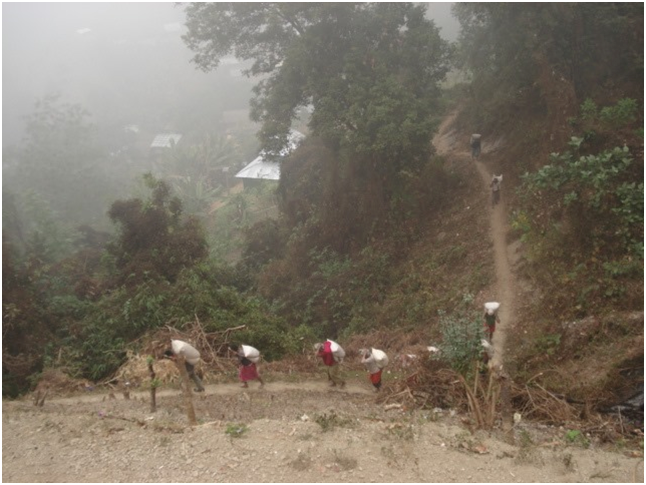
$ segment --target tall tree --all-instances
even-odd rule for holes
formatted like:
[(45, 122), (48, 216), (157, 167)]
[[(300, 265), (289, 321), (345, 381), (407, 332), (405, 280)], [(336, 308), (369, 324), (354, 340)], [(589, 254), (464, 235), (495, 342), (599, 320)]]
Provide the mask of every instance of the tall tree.
[(322, 137), (346, 167), (345, 172), (359, 183), (362, 178), (376, 180), (385, 185), (385, 197), (402, 170), (418, 170), (426, 161), (430, 151), (430, 137), (436, 126), (438, 107), (438, 85), (448, 70), (448, 47), (432, 22), (424, 17), (425, 7), (410, 3), (193, 3), (186, 8), (188, 32), (183, 39), (195, 53), (194, 62), (205, 71), (217, 68), (222, 57), (232, 54), (243, 60), (254, 60), (246, 74), (260, 76), (252, 103), (252, 117), (262, 123), (260, 136), (263, 147), (269, 154), (278, 155), (286, 142), (289, 129), (300, 108), (311, 107), (310, 128), (313, 134)]
[(603, 96), (609, 85), (636, 84), (643, 95), (643, 3), (456, 3), (453, 10), (462, 27), (459, 45), (461, 65), (473, 75), (472, 91), (476, 100), (499, 99), (509, 107), (519, 107), (529, 102), (534, 106), (544, 105), (552, 125), (565, 126), (568, 118), (574, 115), (579, 104), (588, 96)]
[(200, 226), (196, 218), (182, 218), (182, 203), (177, 197), (173, 197), (169, 185), (147, 174), (143, 178), (151, 192), (149, 200), (143, 201), (137, 198), (113, 202), (108, 214), (112, 221), (120, 226), (118, 238), (108, 246), (108, 250), (114, 257), (118, 271), (117, 284), (136, 285), (148, 279), (174, 281), (182, 269), (192, 266), (206, 257), (208, 248)]
[(89, 115), (80, 105), (64, 103), (58, 96), (49, 95), (36, 102), (35, 110), (28, 118), (24, 144), (10, 164), (2, 164), (6, 168), (4, 181), (16, 193), (33, 192), (49, 204), (52, 210), (65, 222), (78, 224), (104, 222), (105, 213), (112, 191), (104, 170), (105, 164), (95, 134), (95, 128), (88, 120)]

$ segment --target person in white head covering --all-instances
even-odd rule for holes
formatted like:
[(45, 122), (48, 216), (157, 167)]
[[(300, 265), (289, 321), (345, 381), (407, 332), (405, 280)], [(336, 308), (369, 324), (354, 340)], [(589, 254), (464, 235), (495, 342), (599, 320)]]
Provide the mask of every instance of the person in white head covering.
[(502, 174), (497, 176), (494, 174), (491, 181), (490, 186), (492, 193), (492, 206), (495, 206), (499, 202), (500, 198), (500, 191), (501, 183), (503, 178)]
[(499, 304), (496, 302), (492, 302), (485, 305), (484, 321), (485, 333), (489, 342), (492, 342), (494, 332), (496, 328), (496, 324), (501, 322), (498, 315), (498, 308)]
[(373, 349), (361, 349), (361, 363), (365, 365), (367, 371), (368, 371), (370, 380), (374, 387), (376, 392), (380, 390), (382, 383), (382, 374), (383, 368), (388, 364), (388, 358), (384, 352), (378, 349), (371, 348)]

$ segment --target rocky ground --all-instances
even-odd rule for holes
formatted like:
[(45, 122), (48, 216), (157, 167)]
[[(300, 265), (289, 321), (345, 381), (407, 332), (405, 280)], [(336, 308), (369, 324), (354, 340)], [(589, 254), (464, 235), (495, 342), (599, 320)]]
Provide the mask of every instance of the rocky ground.
[(134, 392), (129, 400), (118, 394), (115, 399), (96, 391), (46, 401), (41, 409), (28, 400), (3, 401), (2, 481), (6, 482), (560, 482), (644, 482), (642, 452), (619, 447), (603, 448), (594, 442), (568, 442), (565, 429), (542, 427), (522, 422), (516, 425), (514, 445), (505, 442), (494, 432), (469, 432), (451, 410), (408, 411), (400, 407), (378, 404), (367, 382), (356, 380), (342, 390), (327, 389), (323, 380), (284, 382), (276, 380), (259, 389), (253, 382), (249, 390), (234, 384), (209, 385), (205, 394), (194, 397), (198, 426), (188, 426), (184, 398), (179, 390), (166, 388), (159, 392), (157, 413), (151, 413), (148, 393)]

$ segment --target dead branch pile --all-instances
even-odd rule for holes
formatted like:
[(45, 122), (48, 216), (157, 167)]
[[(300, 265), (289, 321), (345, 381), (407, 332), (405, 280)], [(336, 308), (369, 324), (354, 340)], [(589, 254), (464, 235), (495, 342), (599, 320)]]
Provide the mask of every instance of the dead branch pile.
[(599, 437), (603, 441), (610, 442), (619, 437), (639, 431), (639, 427), (620, 416), (602, 415), (592, 411), (593, 403), (573, 402), (565, 397), (551, 392), (534, 380), (523, 385), (513, 382), (502, 369), (492, 369), (485, 373), (478, 372), (477, 362), (468, 380), (440, 361), (427, 357), (412, 365), (405, 378), (385, 385), (377, 401), (387, 406), (396, 405), (408, 409), (453, 409), (471, 416), (470, 422), (477, 428), (490, 429), (500, 421), (505, 429), (510, 429), (514, 412), (519, 414), (525, 420), (560, 426), (568, 426)]
[(72, 378), (65, 373), (65, 369), (57, 368), (48, 368), (43, 371), (36, 387), (36, 392), (40, 391), (43, 392), (47, 391), (50, 397), (54, 395), (62, 395), (86, 389), (89, 385), (85, 380)]
[(235, 331), (244, 330), (244, 325), (214, 332), (206, 332), (203, 326), (196, 315), (195, 320), (184, 324), (183, 330), (168, 326), (158, 330), (141, 345), (141, 353), (146, 353), (153, 356), (158, 359), (163, 357), (164, 351), (170, 348), (170, 340), (175, 339), (182, 340), (187, 342), (200, 351), (201, 356), (201, 360), (208, 364), (211, 364), (224, 370), (222, 363), (222, 359), (228, 359), (227, 348), (229, 344), (233, 341), (232, 336)]
[(386, 385), (377, 401), (385, 404), (392, 403), (399, 403), (405, 406), (426, 409), (438, 408), (449, 409), (447, 408), (466, 411), (468, 407), (468, 400), (458, 374), (440, 361), (429, 359), (425, 360), (419, 359), (421, 361), (410, 366), (406, 378)]
[(201, 353), (201, 361), (196, 367), (196, 372), (200, 377), (209, 381), (214, 381), (223, 373), (231, 372), (238, 366), (227, 352), (228, 345), (232, 342), (232, 336), (235, 331), (242, 330), (246, 326), (239, 326), (216, 332), (206, 332), (196, 315), (195, 321), (187, 322), (182, 330), (169, 326), (160, 329), (142, 341), (138, 342), (139, 353), (128, 351), (127, 360), (117, 372), (115, 377), (108, 382), (129, 382), (134, 386), (138, 386), (148, 381), (150, 374), (148, 367), (148, 356), (152, 356), (155, 360), (154, 365), (157, 379), (163, 383), (179, 382), (180, 376), (174, 363), (164, 358), (164, 353), (169, 347), (172, 339), (182, 340), (189, 343)]
[(508, 377), (500, 370), (491, 370), (483, 374), (479, 372), (479, 362), (474, 362), (473, 372), (468, 380), (445, 363), (427, 356), (416, 361), (410, 373), (402, 380), (386, 387), (378, 402), (385, 403), (398, 403), (405, 407), (426, 409), (439, 408), (467, 412), (471, 415), (471, 422), (476, 428), (491, 429), (499, 418), (506, 416), (511, 420), (511, 412), (506, 397), (508, 393), (502, 393), (503, 389), (508, 389)]
[(547, 390), (539, 384), (536, 383), (521, 385), (512, 382), (511, 390), (512, 388), (511, 397), (514, 409), (524, 417), (548, 424), (561, 425), (565, 423), (575, 421), (580, 418), (581, 411), (561, 397)]
[[(127, 357), (127, 361), (120, 367), (115, 376), (111, 381), (123, 385), (127, 382), (132, 387), (138, 387), (149, 382), (150, 373), (148, 367), (148, 355), (137, 354), (128, 350)], [(173, 361), (165, 359), (161, 359), (154, 362), (154, 367), (156, 378), (163, 384), (179, 382), (179, 374), (176, 366)]]

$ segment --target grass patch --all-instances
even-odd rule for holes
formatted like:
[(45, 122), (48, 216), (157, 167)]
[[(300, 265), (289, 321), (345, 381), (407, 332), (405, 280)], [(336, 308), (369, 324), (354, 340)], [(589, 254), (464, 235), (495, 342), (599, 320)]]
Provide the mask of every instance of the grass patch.
[(352, 419), (350, 418), (340, 416), (334, 411), (315, 416), (314, 420), (321, 428), (323, 432), (327, 432), (332, 430), (338, 427), (350, 427), (354, 424)]
[(239, 438), (243, 436), (249, 429), (247, 425), (243, 423), (228, 423), (225, 430), (225, 434), (232, 438)]

